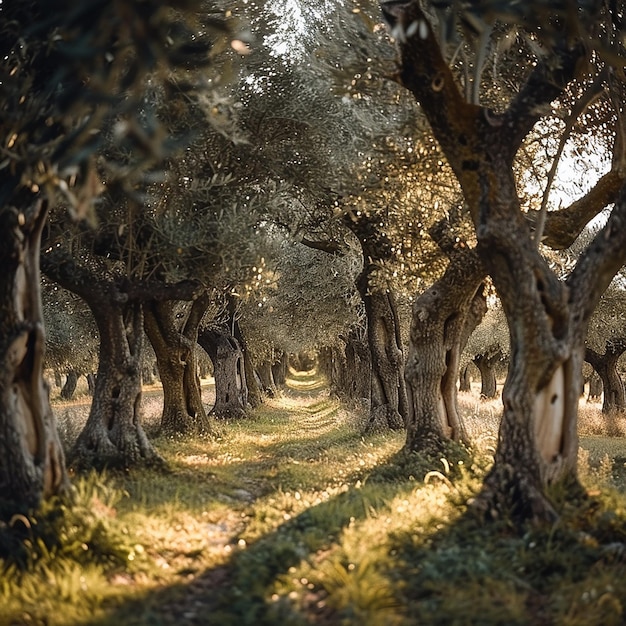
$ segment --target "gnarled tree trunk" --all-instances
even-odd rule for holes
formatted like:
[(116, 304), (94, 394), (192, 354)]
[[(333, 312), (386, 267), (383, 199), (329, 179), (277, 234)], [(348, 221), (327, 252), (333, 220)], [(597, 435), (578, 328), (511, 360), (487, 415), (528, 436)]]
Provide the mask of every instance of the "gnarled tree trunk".
[(473, 303), (477, 310), (486, 305), (480, 286), (484, 276), (484, 271), (475, 251), (465, 249), (464, 253), (454, 254), (444, 275), (418, 298), (414, 303), (405, 375), (409, 400), (409, 416), (407, 422), (407, 437), (405, 448), (410, 451), (438, 452), (447, 439), (469, 443), (458, 408), (456, 383), (459, 375), (460, 356), (469, 335), (467, 318)]
[(599, 376), (602, 382), (602, 387), (604, 395), (603, 400), (602, 412), (606, 414), (613, 412), (624, 412), (626, 409), (626, 398), (624, 386), (618, 371), (617, 366), (620, 357), (626, 350), (626, 339), (622, 338), (617, 338), (612, 340), (607, 341), (604, 354), (600, 354), (589, 347), (586, 348), (585, 359)]
[(396, 430), (404, 427), (408, 411), (407, 392), (404, 379), (404, 357), (400, 334), (399, 319), (395, 299), (391, 290), (378, 289), (370, 284), (370, 277), (376, 268), (368, 262), (357, 280), (357, 288), (364, 303), (367, 319), (367, 335), (371, 358), (370, 414), (366, 430), (391, 429)]
[(12, 207), (0, 208), (0, 338), (0, 519), (9, 520), (14, 514), (23, 513), (38, 506), (43, 498), (59, 493), (68, 486), (63, 450), (57, 433), (56, 422), (49, 403), (49, 390), (43, 376), (45, 341), (41, 303), (39, 260), (41, 233), (46, 217), (45, 207), (38, 202), (33, 204), (23, 213)]
[(100, 334), (99, 363), (93, 399), (88, 419), (69, 455), (70, 463), (76, 468), (129, 467), (142, 464), (163, 464), (162, 460), (148, 440), (141, 424), (142, 400), (141, 355), (143, 336), (143, 321), (142, 308), (139, 302), (119, 302), (106, 284), (101, 284), (87, 300), (95, 319)]
[(352, 331), (345, 339), (345, 387), (344, 392), (347, 397), (352, 400), (357, 400), (364, 399), (369, 401), (371, 390), (371, 372), (372, 368), (369, 347), (368, 343), (360, 336), (358, 332)]
[(199, 333), (198, 342), (205, 350), (213, 362), (214, 371), (216, 400), (211, 414), (221, 419), (236, 418), (242, 418), (246, 416), (247, 400), (247, 390), (244, 365), (243, 354), (237, 340), (231, 335), (211, 329), (205, 329)]
[[(401, 58), (399, 79), (416, 97), (463, 190), (475, 228), (480, 257), (499, 294), (508, 321), (511, 351), (510, 365), (502, 396), (503, 410), (499, 441), (493, 465), (473, 506), (488, 516), (511, 514), (517, 518), (554, 519), (555, 510), (546, 493), (546, 486), (558, 482), (572, 493), (581, 493), (576, 472), (578, 441), (576, 427), (586, 332), (590, 317), (604, 290), (626, 259), (626, 189), (622, 189), (607, 224), (581, 256), (566, 282), (560, 281), (538, 250), (544, 227), (538, 226), (533, 238), (527, 217), (521, 210), (513, 165), (518, 149), (542, 115), (543, 109), (559, 96), (586, 61), (586, 46), (555, 30), (556, 41), (544, 58), (538, 60), (509, 104), (499, 113), (466, 101), (445, 58), (427, 16), (417, 0), (383, 3), (382, 10), (390, 25), (406, 35), (397, 39)], [(545, 233), (554, 235), (551, 225), (563, 217), (568, 230), (566, 239), (577, 236), (587, 222), (616, 197), (624, 182), (619, 166), (611, 175), (611, 184), (567, 208), (545, 215)], [(624, 164), (623, 146), (616, 140), (616, 164)]]
[(161, 430), (166, 434), (207, 433), (211, 431), (211, 424), (202, 402), (201, 389), (195, 352), (199, 325), (209, 303), (208, 294), (203, 294), (193, 302), (188, 315), (180, 329), (174, 314), (174, 305), (172, 301), (150, 302), (145, 305), (145, 313), (144, 328), (156, 355), (160, 378), (162, 383), (164, 400), (161, 422)]

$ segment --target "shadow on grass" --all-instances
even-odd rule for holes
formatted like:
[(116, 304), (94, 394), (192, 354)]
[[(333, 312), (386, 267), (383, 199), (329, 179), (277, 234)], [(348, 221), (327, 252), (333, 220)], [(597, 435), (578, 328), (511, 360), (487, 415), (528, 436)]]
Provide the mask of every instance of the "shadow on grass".
[[(308, 623), (307, 619), (315, 616), (302, 614), (288, 602), (277, 602), (273, 594), (273, 587), (277, 580), (291, 575), (290, 569), (299, 566), (302, 561), (323, 559), (325, 553), (337, 545), (347, 528), (386, 508), (393, 498), (414, 491), (416, 484), (412, 477), (424, 473), (424, 469), (439, 465), (439, 460), (429, 461), (413, 455), (408, 457), (400, 453), (388, 463), (373, 470), (361, 488), (353, 487), (303, 511), (243, 549), (233, 544), (231, 558), (222, 566), (207, 570), (192, 580), (143, 594), (111, 608), (105, 618), (82, 623), (94, 626), (107, 626), (113, 624), (138, 625), (187, 625), (214, 624), (222, 626), (265, 625)], [(337, 623), (327, 609), (321, 609), (318, 616), (325, 623)]]

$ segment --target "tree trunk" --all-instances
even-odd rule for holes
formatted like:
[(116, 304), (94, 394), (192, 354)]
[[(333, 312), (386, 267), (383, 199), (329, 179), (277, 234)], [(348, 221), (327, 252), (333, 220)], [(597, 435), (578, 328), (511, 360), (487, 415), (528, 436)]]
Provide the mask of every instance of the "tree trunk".
[(471, 377), (469, 369), (470, 369), (470, 364), (468, 363), (460, 370), (459, 383), (459, 392), (471, 392)]
[(589, 380), (589, 389), (588, 402), (599, 402), (602, 396), (603, 388), (602, 380), (595, 370), (594, 371)]
[(86, 377), (88, 388), (89, 395), (93, 396), (95, 389), (95, 376), (94, 374), (90, 372), (85, 375)]
[(117, 302), (113, 297), (107, 298), (107, 290), (105, 282), (96, 297), (88, 301), (100, 333), (99, 363), (94, 394), (88, 419), (69, 456), (72, 465), (80, 469), (111, 467), (127, 468), (139, 464), (162, 464), (163, 460), (156, 452), (146, 437), (141, 422), (142, 381), (141, 376), (141, 351), (143, 335), (142, 323), (143, 319), (141, 304), (136, 302), (129, 303)]
[(55, 385), (58, 389), (62, 388), (63, 383), (61, 374), (59, 370), (55, 367), (53, 371), (54, 375), (54, 379)]
[(357, 288), (364, 304), (367, 318), (367, 336), (371, 356), (370, 403), (370, 414), (366, 428), (369, 431), (384, 429), (398, 430), (404, 427), (408, 412), (407, 390), (404, 379), (404, 357), (400, 335), (399, 319), (395, 299), (391, 290), (378, 290), (370, 285), (370, 279), (375, 270), (373, 264), (367, 264), (357, 280)]
[(345, 375), (346, 381), (344, 393), (351, 400), (359, 400), (366, 399), (369, 403), (371, 390), (371, 374), (372, 368), (368, 343), (356, 332), (352, 331), (345, 339)]
[(49, 390), (43, 375), (45, 340), (41, 303), (39, 258), (41, 233), (46, 217), (46, 208), (38, 201), (22, 213), (12, 207), (0, 208), (0, 348), (0, 519), (9, 520), (14, 514), (23, 513), (38, 506), (43, 498), (59, 493), (68, 487), (68, 483), (63, 452), (49, 400)]
[(216, 400), (211, 414), (221, 419), (236, 418), (242, 418), (246, 416), (247, 399), (247, 390), (243, 354), (237, 340), (231, 335), (210, 329), (206, 329), (199, 333), (198, 342), (205, 350), (213, 362), (214, 371)]
[(256, 369), (260, 382), (263, 391), (268, 397), (273, 398), (278, 396), (279, 392), (273, 377), (272, 364), (270, 360), (265, 360), (260, 363)]
[(64, 385), (61, 390), (60, 397), (65, 400), (70, 400), (74, 396), (76, 389), (78, 381), (79, 376), (77, 371), (73, 369), (68, 369), (66, 376), (66, 380)]
[(243, 355), (245, 377), (247, 388), (247, 401), (251, 408), (256, 408), (263, 403), (263, 398), (260, 386), (255, 375), (254, 368), (248, 346), (238, 321), (235, 320), (233, 324), (234, 334), (235, 339), (239, 342)]
[(275, 384), (279, 388), (284, 386), (286, 382), (287, 375), (288, 369), (288, 356), (286, 352), (280, 351), (280, 356), (272, 365), (272, 372)]
[(484, 271), (476, 253), (470, 249), (461, 254), (454, 254), (444, 275), (417, 299), (413, 308), (409, 347), (405, 373), (409, 402), (409, 416), (407, 422), (407, 437), (405, 448), (410, 451), (439, 452), (447, 439), (469, 443), (458, 408), (456, 383), (459, 376), (460, 355), (469, 335), (467, 318), (473, 306), (478, 311), (482, 301), (483, 313), (486, 306), (481, 287)]
[(155, 353), (164, 395), (161, 429), (165, 434), (185, 434), (211, 431), (211, 424), (203, 405), (195, 351), (199, 324), (208, 305), (208, 296), (204, 294), (194, 301), (182, 328), (179, 328), (174, 315), (174, 304), (170, 301), (146, 303), (144, 327)]
[(590, 348), (586, 347), (585, 360), (592, 365), (593, 369), (599, 376), (602, 382), (602, 388), (604, 393), (602, 411), (603, 413), (622, 412), (626, 411), (626, 399), (623, 381), (621, 379), (617, 366), (619, 359), (626, 349), (626, 339), (620, 338), (606, 341), (605, 353), (601, 355)]
[[(544, 488), (558, 482), (569, 494), (582, 493), (575, 470), (578, 450), (577, 417), (586, 331), (590, 317), (604, 290), (626, 259), (626, 188), (622, 188), (607, 224), (583, 253), (565, 283), (559, 280), (539, 251), (540, 231), (532, 235), (518, 196), (513, 163), (520, 146), (542, 116), (542, 110), (558, 97), (577, 73), (588, 52), (582, 43), (558, 38), (550, 53), (534, 65), (520, 90), (500, 114), (464, 100), (430, 23), (418, 0), (384, 3), (381, 7), (388, 22), (408, 35), (398, 40), (400, 59), (399, 79), (415, 95), (461, 187), (474, 224), (478, 242), (477, 251), (501, 298), (509, 329), (511, 352), (509, 370), (502, 394), (503, 410), (499, 441), (492, 467), (473, 506), (487, 516), (508, 515), (518, 519), (554, 520), (556, 514)], [(579, 230), (612, 199), (590, 193), (591, 213), (586, 213)], [(419, 24), (419, 35), (408, 36), (413, 24)], [(546, 217), (546, 232), (554, 221)], [(615, 161), (623, 162), (623, 154), (619, 152)]]
[(495, 367), (502, 357), (502, 353), (499, 351), (476, 355), (473, 360), (481, 375), (481, 391), (480, 395), (482, 399), (491, 399), (497, 397), (497, 385)]

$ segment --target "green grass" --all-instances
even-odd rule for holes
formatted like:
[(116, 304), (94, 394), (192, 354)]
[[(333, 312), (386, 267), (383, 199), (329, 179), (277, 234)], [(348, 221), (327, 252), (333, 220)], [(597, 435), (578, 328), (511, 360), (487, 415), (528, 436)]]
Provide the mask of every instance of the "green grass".
[(159, 439), (154, 443), (170, 464), (169, 472), (150, 470), (77, 477), (72, 501), (54, 501), (30, 518), (18, 519), (0, 530), (0, 624), (131, 626), (233, 625), (407, 625), (623, 624), (626, 601), (626, 502), (623, 472), (626, 448), (622, 441), (602, 436), (594, 413), (593, 433), (582, 438), (580, 469), (591, 497), (579, 507), (555, 498), (562, 517), (553, 527), (529, 527), (520, 532), (505, 521), (482, 526), (467, 511), (467, 503), (479, 489), (497, 426), (497, 403), (481, 403), (467, 395), (461, 404), (478, 447), (474, 453), (452, 445), (441, 459), (400, 454), (403, 433), (361, 436), (361, 419), (328, 398), (313, 377), (299, 377), (285, 396), (267, 402), (247, 420), (224, 424), (220, 438), (191, 440)]

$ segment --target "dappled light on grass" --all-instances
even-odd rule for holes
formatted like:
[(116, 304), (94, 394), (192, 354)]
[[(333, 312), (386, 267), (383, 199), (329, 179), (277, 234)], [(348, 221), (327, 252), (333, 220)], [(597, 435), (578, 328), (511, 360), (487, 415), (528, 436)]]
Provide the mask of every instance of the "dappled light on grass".
[[(501, 400), (480, 401), (477, 395), (461, 394), (460, 405), (477, 448), (472, 452), (451, 444), (444, 454), (431, 458), (401, 452), (404, 432), (362, 435), (363, 417), (341, 406), (309, 377), (301, 376), (302, 388), (290, 387), (242, 420), (222, 423), (219, 437), (157, 438), (154, 444), (169, 462), (169, 471), (144, 470), (78, 477), (79, 508), (65, 511), (63, 548), (36, 548), (29, 533), (22, 533), (23, 544), (37, 556), (35, 566), (25, 573), (0, 579), (1, 625), (12, 623), (106, 626), (159, 624), (163, 626), (310, 624), (359, 626), (437, 624), (507, 624), (562, 623), (578, 625), (621, 623), (621, 608), (626, 602), (626, 501), (623, 494), (626, 445), (602, 432), (582, 438), (580, 461), (582, 479), (593, 499), (576, 505), (559, 502), (562, 518), (554, 527), (515, 529), (505, 520), (485, 526), (467, 515), (467, 504), (478, 491), (495, 449)], [(584, 419), (592, 425), (603, 419), (588, 408)], [(157, 394), (149, 396), (150, 412), (157, 414)]]

